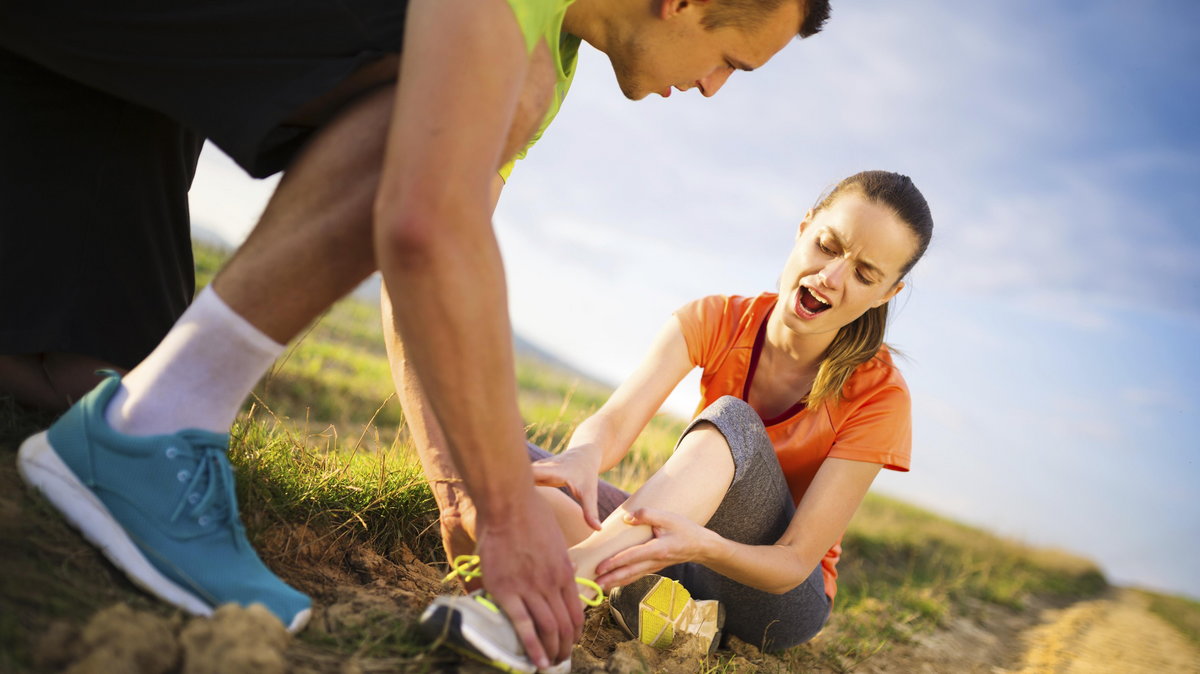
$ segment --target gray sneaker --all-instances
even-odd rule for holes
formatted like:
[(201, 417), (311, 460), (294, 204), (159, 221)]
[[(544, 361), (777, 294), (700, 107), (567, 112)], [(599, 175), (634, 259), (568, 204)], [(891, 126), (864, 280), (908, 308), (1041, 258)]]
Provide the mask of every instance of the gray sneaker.
[(725, 618), (723, 606), (717, 600), (695, 600), (679, 581), (654, 574), (650, 574), (625, 586), (613, 589), (610, 593), (610, 612), (617, 623), (628, 635), (657, 648), (668, 648), (675, 643), (677, 635), (688, 634), (700, 639), (700, 644), (710, 653), (718, 646)]
[(565, 674), (572, 668), (570, 659), (549, 668), (539, 670), (527, 656), (518, 636), (510, 621), (500, 608), (480, 589), (465, 596), (438, 596), (424, 612), (419, 621), (420, 630), (427, 638), (484, 663), (503, 671), (524, 674)]

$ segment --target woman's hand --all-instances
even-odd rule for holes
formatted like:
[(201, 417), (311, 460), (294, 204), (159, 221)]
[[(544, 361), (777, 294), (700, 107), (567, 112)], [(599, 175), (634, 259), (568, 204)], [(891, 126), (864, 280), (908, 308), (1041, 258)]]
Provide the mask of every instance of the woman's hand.
[(653, 538), (646, 542), (626, 549), (601, 562), (596, 568), (596, 582), (606, 589), (627, 584), (645, 575), (679, 563), (701, 559), (708, 545), (714, 542), (715, 533), (681, 515), (654, 508), (640, 508), (626, 515), (624, 521), (631, 525), (647, 525), (652, 528)]
[(600, 462), (600, 451), (593, 445), (587, 444), (573, 447), (559, 454), (533, 462), (532, 467), (535, 485), (552, 487), (567, 487), (582, 507), (585, 522), (594, 530), (600, 530), (601, 526), (598, 516), (597, 496)]

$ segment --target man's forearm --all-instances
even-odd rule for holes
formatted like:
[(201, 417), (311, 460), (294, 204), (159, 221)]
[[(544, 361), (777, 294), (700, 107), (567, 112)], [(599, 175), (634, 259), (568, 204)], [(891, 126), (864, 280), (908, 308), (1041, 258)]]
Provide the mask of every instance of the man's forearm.
[(457, 208), (442, 216), (436, 224), (421, 223), (409, 226), (433, 229), (380, 253), (387, 285), (402, 297), (393, 306), (395, 324), (404, 342), (407, 359), (420, 378), (433, 413), (446, 437), (447, 449), (470, 494), (486, 516), (501, 517), (514, 486), (533, 484), (523, 446), (523, 428), (516, 405), (510, 329), (502, 264), (489, 219), (479, 210)]

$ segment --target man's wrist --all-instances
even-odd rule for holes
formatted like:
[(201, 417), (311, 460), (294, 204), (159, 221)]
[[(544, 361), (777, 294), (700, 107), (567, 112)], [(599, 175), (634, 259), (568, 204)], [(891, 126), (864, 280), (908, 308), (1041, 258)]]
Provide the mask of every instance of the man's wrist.
[(486, 528), (503, 528), (512, 522), (513, 518), (522, 516), (529, 511), (531, 501), (536, 495), (531, 473), (527, 480), (494, 480), (485, 485), (478, 496), (472, 495), (477, 513), (477, 518)]

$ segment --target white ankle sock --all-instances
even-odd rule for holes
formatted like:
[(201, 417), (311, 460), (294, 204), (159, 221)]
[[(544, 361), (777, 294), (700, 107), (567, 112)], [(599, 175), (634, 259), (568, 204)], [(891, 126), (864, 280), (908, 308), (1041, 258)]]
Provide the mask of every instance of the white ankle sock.
[(188, 427), (226, 433), (246, 397), (284, 348), (236, 313), (209, 286), (203, 290), (151, 354), (124, 377), (121, 390), (116, 394), (106, 410), (107, 421), (117, 431), (134, 435), (170, 434)]

